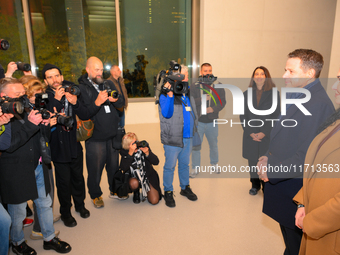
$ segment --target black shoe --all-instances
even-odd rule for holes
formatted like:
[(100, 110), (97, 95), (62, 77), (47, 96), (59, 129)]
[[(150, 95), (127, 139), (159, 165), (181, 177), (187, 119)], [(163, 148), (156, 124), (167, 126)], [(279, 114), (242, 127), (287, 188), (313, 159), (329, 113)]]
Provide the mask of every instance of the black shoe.
[(70, 227), (75, 227), (77, 224), (76, 220), (70, 215), (71, 216), (63, 216), (62, 214), (61, 219), (64, 223), (65, 226)]
[(173, 197), (173, 191), (166, 191), (164, 194), (164, 198), (165, 202), (168, 207), (174, 207), (176, 206), (175, 201)]
[(44, 241), (43, 248), (46, 250), (54, 250), (59, 253), (67, 253), (71, 251), (71, 246), (67, 243), (63, 241), (56, 237), (53, 238), (53, 239), (47, 242), (48, 241)]
[(79, 212), (81, 217), (83, 218), (87, 218), (90, 217), (90, 212), (84, 207), (82, 207), (82, 208), (78, 210), (76, 208), (76, 212)]
[(184, 190), (182, 188), (180, 194), (187, 197), (188, 199), (192, 201), (196, 201), (197, 200), (197, 196), (193, 193), (190, 187), (190, 185), (187, 185)]
[(251, 188), (249, 191), (249, 194), (254, 196), (255, 195), (258, 193), (259, 189), (255, 188)]
[(136, 203), (136, 204), (141, 202), (140, 197), (140, 192), (139, 188), (132, 193), (134, 193), (133, 196), (133, 202)]
[(19, 245), (18, 246), (12, 245), (12, 250), (15, 254), (20, 255), (35, 255), (37, 254), (35, 250), (26, 244), (25, 240), (24, 242), (23, 242)]

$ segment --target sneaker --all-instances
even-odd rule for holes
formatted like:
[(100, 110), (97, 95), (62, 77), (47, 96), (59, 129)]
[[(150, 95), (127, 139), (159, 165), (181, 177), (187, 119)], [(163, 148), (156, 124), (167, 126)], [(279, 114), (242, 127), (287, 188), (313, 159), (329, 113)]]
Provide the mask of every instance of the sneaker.
[(104, 203), (102, 199), (102, 197), (97, 197), (99, 198), (96, 198), (92, 200), (95, 207), (98, 208), (104, 207)]
[(196, 201), (197, 200), (197, 196), (193, 193), (190, 187), (190, 185), (187, 185), (184, 190), (182, 188), (180, 194), (187, 197), (188, 199), (192, 201)]
[(57, 215), (59, 216), (54, 217), (53, 222), (54, 223), (58, 222), (61, 218), (61, 215)]
[(26, 241), (23, 242), (19, 245), (18, 246), (12, 245), (12, 250), (15, 254), (20, 255), (35, 255), (37, 254), (35, 250), (26, 244)]
[(176, 206), (175, 201), (173, 197), (173, 191), (166, 191), (164, 194), (164, 198), (165, 202), (168, 207), (174, 207)]
[(117, 193), (110, 192), (109, 198), (121, 200), (125, 200), (129, 198), (129, 195), (125, 196), (118, 196)]
[[(42, 240), (43, 238), (43, 236), (41, 232), (37, 232), (32, 230), (32, 232), (30, 236), (31, 239), (34, 240)], [(57, 230), (55, 232), (55, 236), (58, 237), (60, 233), (60, 232), (61, 231)]]
[(67, 253), (71, 251), (71, 246), (67, 243), (63, 241), (56, 237), (55, 236), (52, 240), (48, 241), (44, 241), (43, 248), (46, 250), (54, 250), (59, 253)]
[(191, 171), (189, 173), (189, 177), (191, 178), (195, 178), (196, 177), (198, 173), (196, 169), (191, 169)]
[(34, 220), (33, 219), (25, 218), (23, 221), (23, 227), (27, 227), (33, 224)]
[(218, 168), (218, 164), (216, 164), (212, 165), (213, 169), (214, 167), (215, 173), (220, 174), (221, 172), (221, 170), (219, 166)]

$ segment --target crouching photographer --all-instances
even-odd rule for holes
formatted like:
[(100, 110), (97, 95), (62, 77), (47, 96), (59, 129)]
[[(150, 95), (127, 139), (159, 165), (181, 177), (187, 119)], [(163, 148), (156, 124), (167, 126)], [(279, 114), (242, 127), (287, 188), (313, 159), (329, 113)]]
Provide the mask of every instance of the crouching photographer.
[[(48, 143), (50, 134), (49, 118), (44, 119), (38, 110), (31, 110), (29, 113), (25, 111), (11, 120), (11, 145), (7, 150), (3, 151), (0, 160), (0, 194), (3, 202), (8, 204), (8, 211), (11, 217), (12, 223), (10, 234), (13, 252), (17, 254), (36, 254), (35, 250), (26, 244), (23, 229), (23, 221), (26, 216), (26, 206), (28, 200), (33, 200), (36, 205), (38, 217), (41, 225), (41, 231), (44, 241), (43, 248), (47, 250), (52, 249), (58, 252), (66, 253), (70, 251), (72, 247), (67, 243), (62, 241), (56, 237), (53, 222), (52, 202), (49, 193), (51, 187), (48, 177), (48, 165), (51, 163)], [(0, 81), (0, 97), (19, 98), (25, 94), (25, 89), (18, 79), (11, 78), (5, 78)]]
[[(173, 181), (174, 173), (177, 161), (178, 161), (178, 172), (181, 190), (180, 194), (187, 197), (190, 201), (196, 201), (197, 197), (192, 191), (189, 185), (189, 165), (191, 150), (191, 146), (194, 126), (197, 126), (196, 109), (194, 100), (189, 94), (189, 90), (182, 91), (182, 87), (187, 86), (188, 80), (188, 69), (184, 66), (180, 66), (176, 63), (170, 63), (171, 67), (168, 72), (174, 74), (166, 77), (170, 82), (167, 81), (162, 87), (159, 99), (159, 113), (161, 129), (161, 141), (163, 145), (165, 153), (165, 162), (163, 172), (164, 196), (165, 202), (168, 207), (175, 207), (175, 201), (173, 197)], [(179, 76), (179, 74), (182, 74), (180, 84), (177, 80), (173, 79), (173, 75)]]
[(137, 136), (133, 133), (129, 132), (122, 138), (122, 149), (120, 151), (121, 156), (120, 171), (117, 171), (114, 178), (114, 182), (115, 192), (120, 196), (127, 196), (127, 192), (134, 192), (133, 199), (133, 203), (140, 203), (141, 199), (140, 194), (140, 187), (142, 191), (142, 199), (143, 203), (147, 198), (150, 204), (156, 205), (161, 200), (162, 196), (159, 181), (159, 177), (152, 165), (159, 165), (159, 158), (151, 151), (149, 144), (145, 141), (138, 141)]
[(85, 184), (83, 174), (83, 153), (81, 144), (77, 140), (76, 130), (77, 128), (76, 114), (80, 115), (87, 111), (77, 97), (80, 93), (79, 87), (71, 82), (64, 80), (61, 70), (57, 66), (50, 64), (46, 64), (42, 71), (45, 84), (49, 87), (45, 90), (48, 95), (48, 101), (47, 108), (51, 111), (55, 109), (59, 113), (64, 113), (66, 116), (57, 116), (58, 121), (54, 130), (51, 134), (51, 152), (52, 158), (55, 168), (57, 194), (60, 204), (60, 212), (62, 220), (67, 227), (73, 227), (77, 225), (75, 218), (71, 215), (71, 209), (72, 205), (71, 198), (73, 198), (76, 213), (79, 212), (82, 218), (88, 218), (91, 214), (85, 207)]

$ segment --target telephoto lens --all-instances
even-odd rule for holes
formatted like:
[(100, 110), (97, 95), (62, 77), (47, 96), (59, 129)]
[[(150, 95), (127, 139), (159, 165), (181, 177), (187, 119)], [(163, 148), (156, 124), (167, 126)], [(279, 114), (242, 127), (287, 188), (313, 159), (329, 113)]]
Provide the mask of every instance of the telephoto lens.
[(3, 102), (1, 105), (1, 109), (3, 113), (8, 113), (17, 114), (15, 113), (19, 114), (23, 113), (24, 109), (24, 108), (23, 104), (19, 101), (14, 101), (16, 102)]
[(56, 115), (57, 119), (57, 123), (65, 126), (69, 128), (71, 128), (73, 125), (74, 121), (72, 117), (70, 116), (64, 116), (62, 115), (58, 114)]
[(118, 92), (115, 90), (110, 91), (112, 90), (109, 91), (108, 89), (108, 96), (111, 96), (113, 98), (118, 98), (119, 96)]
[(80, 95), (81, 92), (79, 87), (76, 85), (64, 85), (61, 87), (65, 89), (65, 92), (67, 92), (73, 95), (77, 95), (76, 96)]
[(30, 64), (26, 63), (18, 62), (16, 62), (18, 70), (25, 71), (30, 71), (31, 69), (31, 68)]
[(9, 50), (7, 49), (11, 46), (10, 45), (8, 41), (4, 39), (0, 39), (0, 49), (3, 50)]
[(142, 148), (140, 147), (144, 148), (142, 147), (148, 147), (149, 145), (147, 141), (143, 140), (144, 141), (137, 141), (135, 142), (137, 146), (137, 148)]

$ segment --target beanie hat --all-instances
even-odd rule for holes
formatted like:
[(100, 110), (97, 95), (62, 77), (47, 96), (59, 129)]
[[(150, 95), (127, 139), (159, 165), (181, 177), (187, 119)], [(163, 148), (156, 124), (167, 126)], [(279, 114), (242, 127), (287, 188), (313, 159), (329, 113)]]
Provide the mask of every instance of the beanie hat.
[(43, 68), (42, 73), (42, 78), (45, 79), (46, 79), (45, 72), (51, 69), (55, 69), (59, 70), (60, 75), (62, 75), (62, 73), (60, 69), (56, 66), (52, 64), (47, 63)]

